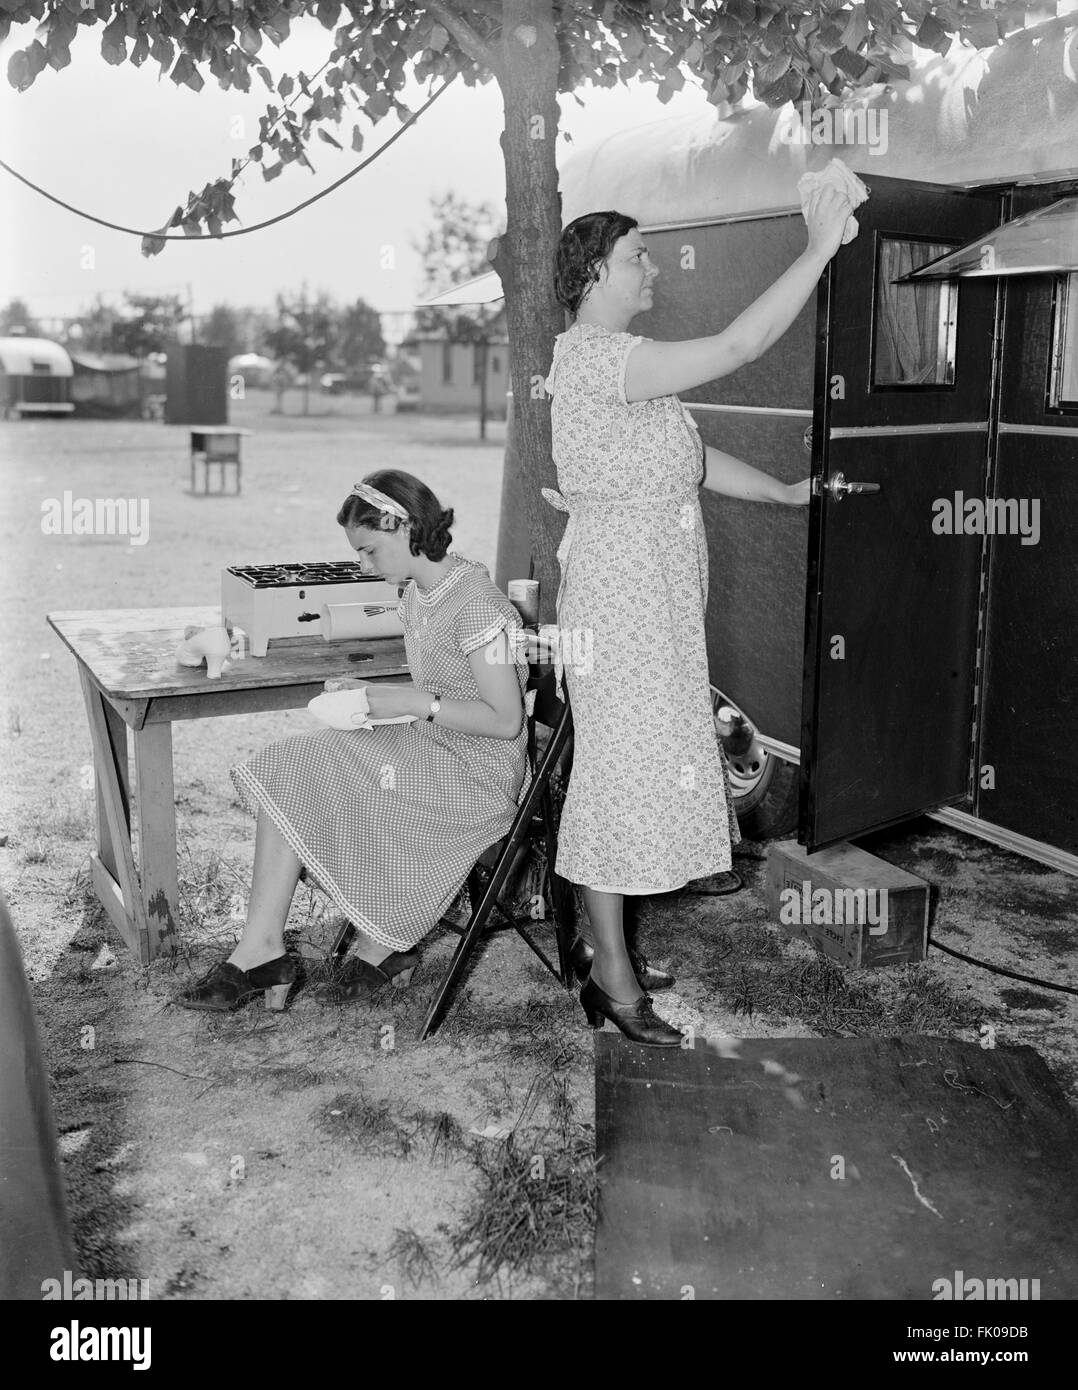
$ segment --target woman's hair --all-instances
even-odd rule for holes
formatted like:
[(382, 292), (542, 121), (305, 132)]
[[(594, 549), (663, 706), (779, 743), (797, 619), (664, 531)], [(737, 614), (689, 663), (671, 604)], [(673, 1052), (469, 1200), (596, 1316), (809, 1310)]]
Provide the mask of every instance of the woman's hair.
[[(449, 530), (454, 518), (453, 508), (443, 510), (439, 501), (430, 489), (416, 477), (400, 470), (380, 470), (366, 476), (362, 481), (400, 504), (408, 513), (411, 526), (409, 549), (414, 556), (422, 554), (432, 561), (439, 561), (445, 557), (452, 538)], [(373, 504), (354, 494), (350, 494), (341, 506), (336, 519), (339, 524), (348, 528), (361, 526), (379, 530), (383, 513)], [(394, 531), (404, 524), (399, 518), (392, 517)]]
[(617, 241), (639, 225), (636, 219), (614, 211), (603, 211), (588, 214), (574, 220), (563, 231), (556, 251), (554, 273), (556, 298), (574, 316), (589, 286), (598, 280), (600, 269)]

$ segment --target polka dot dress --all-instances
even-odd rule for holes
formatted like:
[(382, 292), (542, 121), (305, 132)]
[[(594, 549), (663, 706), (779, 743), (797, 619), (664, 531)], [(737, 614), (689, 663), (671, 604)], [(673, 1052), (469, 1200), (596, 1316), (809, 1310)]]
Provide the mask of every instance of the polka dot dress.
[(643, 338), (579, 323), (557, 338), (550, 376), (553, 451), (561, 492), (545, 495), (570, 515), (559, 554), (562, 570), (558, 616), (575, 732), (574, 762), (560, 826), (556, 870), (570, 881), (603, 891), (654, 895), (731, 867), (731, 847), (740, 837), (712, 712), (704, 623), (708, 577), (706, 540), (698, 497), (704, 449), (692, 418), (675, 395), (630, 404), (624, 392), (628, 354)]
[[(526, 726), (511, 740), (465, 734), (425, 720), (350, 732), (331, 730), (286, 739), (263, 748), (250, 762), (230, 769), (240, 799), (252, 814), (264, 809), (320, 887), (352, 922), (389, 950), (406, 951), (426, 935), (450, 905), (479, 855), (509, 831), (526, 773)], [(410, 581), (399, 606), (409, 667), (416, 685), (449, 700), (480, 699), (468, 655), (521, 623), (516, 609), (492, 582), (485, 567), (463, 560), (425, 594)], [(520, 647), (513, 645), (522, 694), (528, 677)]]

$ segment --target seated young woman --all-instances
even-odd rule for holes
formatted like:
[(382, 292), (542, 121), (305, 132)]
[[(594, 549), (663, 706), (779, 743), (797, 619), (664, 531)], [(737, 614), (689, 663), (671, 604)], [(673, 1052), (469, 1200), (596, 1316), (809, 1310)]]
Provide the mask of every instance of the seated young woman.
[(386, 982), (407, 983), (419, 958), (415, 948), (448, 908), (480, 853), (508, 833), (526, 772), (526, 727), (522, 711), (527, 669), (521, 645), (511, 636), (522, 623), (514, 606), (493, 584), (485, 567), (448, 551), (453, 515), (420, 480), (404, 472), (382, 469), (355, 486), (336, 516), (366, 572), (405, 587), (399, 606), (411, 683), (372, 682), (365, 687), (371, 720), (413, 716), (414, 721), (348, 732), (332, 730), (292, 737), (268, 746), (230, 773), (240, 798), (257, 820), (253, 876), (244, 931), (234, 951), (176, 1001), (186, 1008), (229, 1011), (265, 990), (267, 1006), (281, 1008), (297, 975), (297, 960), (285, 952), (284, 929), (302, 867), (358, 930), (340, 980), (319, 990), (325, 1003), (361, 999)]

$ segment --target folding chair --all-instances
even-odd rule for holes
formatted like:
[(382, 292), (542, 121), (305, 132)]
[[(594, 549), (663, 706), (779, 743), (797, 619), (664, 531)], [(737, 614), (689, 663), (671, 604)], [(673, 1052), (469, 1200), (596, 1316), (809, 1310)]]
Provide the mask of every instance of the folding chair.
[[(568, 988), (573, 979), (569, 953), (574, 933), (571, 892), (554, 871), (557, 842), (551, 777), (571, 749), (572, 723), (569, 701), (557, 698), (554, 668), (544, 665), (531, 665), (527, 690), (535, 693), (531, 711), (527, 716), (527, 758), (532, 775), (508, 834), (481, 854), (465, 881), (472, 912), (463, 927), (443, 916), (439, 924), (458, 934), (460, 938), (449, 965), (435, 993), (417, 1038), (423, 1041), (437, 1030), (447, 1013), (453, 993), (477, 945), (487, 933), (514, 928), (553, 976)], [(502, 898), (502, 889), (519, 859), (535, 844), (544, 845), (547, 870), (547, 907), (555, 928), (558, 963), (555, 967), (532, 937), (535, 922), (512, 911)], [(342, 959), (354, 934), (354, 925), (346, 921), (341, 925), (330, 951), (330, 960)], [(541, 725), (551, 731), (541, 757), (538, 753), (537, 727)], [(496, 911), (503, 920), (492, 924), (491, 919)]]
[[(527, 755), (532, 777), (507, 836), (482, 854), (466, 880), (472, 912), (463, 928), (444, 917), (440, 924), (460, 934), (460, 939), (417, 1036), (422, 1041), (433, 1034), (444, 1019), (454, 991), (476, 946), (486, 934), (509, 927), (514, 928), (551, 974), (568, 988), (572, 979), (569, 953), (573, 935), (571, 896), (566, 884), (554, 872), (557, 843), (551, 777), (572, 745), (572, 721), (569, 703), (557, 698), (554, 670), (546, 666), (531, 666), (527, 689), (535, 695), (532, 711), (527, 717), (528, 737)], [(544, 845), (547, 874), (546, 902), (555, 927), (558, 967), (554, 966), (532, 937), (533, 921), (511, 911), (500, 894), (519, 856), (536, 843)], [(537, 725), (550, 729), (549, 739), (540, 758), (537, 752)], [(504, 921), (494, 924), (489, 921), (496, 911)]]

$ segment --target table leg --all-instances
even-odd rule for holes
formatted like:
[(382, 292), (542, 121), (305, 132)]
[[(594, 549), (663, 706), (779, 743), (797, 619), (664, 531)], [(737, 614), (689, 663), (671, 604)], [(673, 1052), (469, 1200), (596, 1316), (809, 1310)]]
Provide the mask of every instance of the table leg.
[(174, 783), (171, 723), (147, 724), (134, 732), (134, 746), (142, 896), (149, 933), (149, 959), (164, 953), (174, 954), (178, 948), (179, 903)]
[[(100, 900), (126, 943), (144, 965), (149, 961), (149, 934), (139, 877), (135, 864), (130, 835), (126, 736), (114, 742), (110, 727), (107, 700), (80, 667), (80, 674), (89, 722), (95, 763), (95, 780), (105, 817), (105, 827), (99, 831), (100, 851), (91, 855), (92, 879)], [(103, 856), (106, 850), (116, 868), (109, 867)]]
[[(102, 700), (101, 705), (107, 728), (109, 760), (115, 772), (125, 827), (130, 838), (130, 796), (128, 771), (127, 726), (117, 711), (109, 702)], [(97, 809), (98, 852), (102, 862), (114, 878), (118, 878), (117, 853), (110, 833), (102, 775), (95, 762), (95, 789)]]

